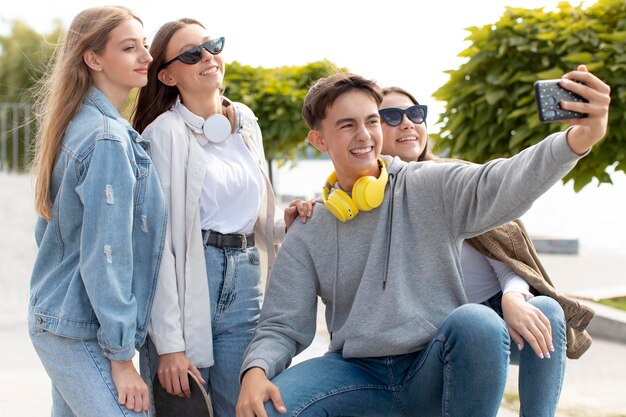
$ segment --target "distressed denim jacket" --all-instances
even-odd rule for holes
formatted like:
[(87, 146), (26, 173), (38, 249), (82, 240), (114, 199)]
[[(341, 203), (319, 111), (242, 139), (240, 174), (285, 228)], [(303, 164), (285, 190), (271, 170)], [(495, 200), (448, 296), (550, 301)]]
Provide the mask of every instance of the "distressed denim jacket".
[(31, 279), (29, 311), (29, 325), (37, 331), (49, 331), (60, 336), (81, 339), (97, 338), (105, 357), (119, 362), (133, 357), (135, 348), (141, 346), (145, 339), (166, 232), (166, 209), (161, 186), (149, 156), (149, 145), (119, 114), (103, 93), (92, 87), (78, 113), (68, 126), (54, 169), (51, 190), (53, 204), (51, 220), (38, 219), (35, 234), (39, 249)]

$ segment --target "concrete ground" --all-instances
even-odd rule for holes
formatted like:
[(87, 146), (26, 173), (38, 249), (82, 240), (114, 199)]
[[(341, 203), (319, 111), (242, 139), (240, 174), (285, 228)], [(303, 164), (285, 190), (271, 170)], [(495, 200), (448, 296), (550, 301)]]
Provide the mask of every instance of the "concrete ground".
[[(32, 229), (35, 219), (32, 196), (33, 183), (30, 177), (10, 175), (0, 172), (0, 283), (1, 287), (0, 300), (0, 416), (23, 417), (36, 417), (49, 415), (51, 402), (49, 381), (30, 343), (27, 332), (26, 315), (30, 271), (36, 252)], [(557, 415), (561, 417), (626, 417), (626, 343), (612, 341), (595, 337), (592, 348), (579, 360), (568, 360), (564, 384)], [(321, 354), (325, 351), (328, 340), (322, 320), (322, 325), (312, 346), (297, 358), (295, 362)], [(507, 386), (507, 399), (516, 392), (517, 367), (512, 366), (510, 370)], [(613, 288), (623, 290), (624, 281), (615, 274), (613, 282), (602, 282), (602, 290), (605, 294)], [(517, 415), (508, 405), (504, 405), (498, 417), (510, 417)], [(567, 288), (573, 292), (580, 288)], [(591, 291), (587, 287), (579, 290)]]

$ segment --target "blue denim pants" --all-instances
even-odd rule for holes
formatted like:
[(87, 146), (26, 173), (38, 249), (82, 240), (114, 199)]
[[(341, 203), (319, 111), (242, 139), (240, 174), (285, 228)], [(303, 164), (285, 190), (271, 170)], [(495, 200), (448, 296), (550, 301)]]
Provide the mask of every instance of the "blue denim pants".
[(146, 412), (136, 413), (117, 403), (118, 393), (111, 376), (111, 361), (101, 354), (102, 349), (96, 339), (82, 340), (59, 336), (39, 328), (30, 326), (30, 335), (33, 346), (51, 380), (52, 394), (52, 417), (99, 417), (103, 416), (112, 417), (146, 417)]
[(287, 414), (278, 414), (270, 400), (264, 405), (269, 416), (312, 416), (356, 416), (360, 417), (401, 416), (437, 416), (488, 417), (497, 415), (505, 385), (509, 353), (509, 337), (504, 321), (492, 310), (479, 304), (467, 304), (454, 310), (444, 321), (429, 344), (422, 351), (404, 355), (364, 358), (343, 358), (340, 353), (327, 353), (323, 357), (311, 359), (291, 367), (274, 378), (273, 382), (279, 388), (287, 410)]
[[(529, 303), (538, 308), (549, 320), (551, 324), (553, 344), (555, 351), (550, 353), (550, 358), (540, 359), (527, 343), (520, 352), (516, 343), (511, 340), (511, 363), (519, 365), (519, 379), (520, 415), (524, 417), (551, 417), (555, 415), (563, 383), (566, 359), (566, 327), (564, 314), (560, 305), (552, 298), (545, 296), (538, 296), (531, 299)], [(502, 292), (483, 303), (493, 309), (502, 317)]]
[[(255, 246), (244, 250), (227, 248), (219, 248), (206, 245), (205, 250), (205, 258), (208, 276), (211, 310), (211, 320), (212, 324), (214, 365), (208, 368), (200, 368), (200, 372), (207, 383), (206, 388), (211, 397), (215, 417), (231, 417), (236, 415), (235, 408), (239, 394), (239, 373), (242, 365), (244, 352), (252, 337), (253, 332), (259, 318), (262, 293), (260, 281), (261, 273), (258, 250)], [(158, 353), (149, 339), (141, 350), (141, 361), (142, 375), (147, 375), (148, 369), (152, 380), (158, 369)]]

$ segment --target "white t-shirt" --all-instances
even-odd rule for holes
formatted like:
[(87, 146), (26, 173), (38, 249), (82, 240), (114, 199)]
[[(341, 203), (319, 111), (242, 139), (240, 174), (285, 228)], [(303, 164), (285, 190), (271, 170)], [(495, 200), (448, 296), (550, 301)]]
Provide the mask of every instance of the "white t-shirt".
[(247, 234), (252, 233), (266, 189), (264, 177), (251, 152), (247, 147), (240, 133), (231, 133), (224, 141), (217, 143), (206, 139), (203, 131), (204, 119), (191, 111), (178, 99), (173, 109), (183, 118), (188, 129), (189, 135), (203, 138), (197, 142), (202, 143), (207, 169), (200, 197), (200, 213), (202, 230), (211, 230), (226, 234), (230, 233)]
[(224, 141), (220, 143), (210, 142), (203, 147), (205, 159), (208, 168), (200, 198), (201, 225), (203, 230), (211, 230), (226, 234), (231, 233), (247, 234), (252, 233), (264, 195), (265, 189), (264, 178), (247, 146), (239, 133), (233, 133)]
[(465, 241), (462, 243), (461, 260), (461, 265), (463, 276), (465, 291), (469, 302), (474, 303), (481, 303), (489, 299), (500, 291), (504, 293), (511, 292), (519, 292), (524, 294), (527, 300), (532, 297), (529, 291), (529, 284), (519, 276), (507, 265), (497, 260), (485, 256), (477, 251)]

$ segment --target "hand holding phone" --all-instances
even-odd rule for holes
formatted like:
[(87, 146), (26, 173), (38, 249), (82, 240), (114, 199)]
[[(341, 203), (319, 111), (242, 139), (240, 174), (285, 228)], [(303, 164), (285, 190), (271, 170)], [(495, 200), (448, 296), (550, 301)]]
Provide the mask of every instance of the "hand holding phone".
[(582, 113), (565, 110), (560, 107), (560, 101), (568, 101), (587, 102), (587, 100), (577, 94), (563, 88), (559, 84), (559, 80), (542, 80), (534, 82), (534, 87), (538, 114), (541, 122), (548, 122), (567, 119), (580, 118), (588, 117), (586, 113)]

